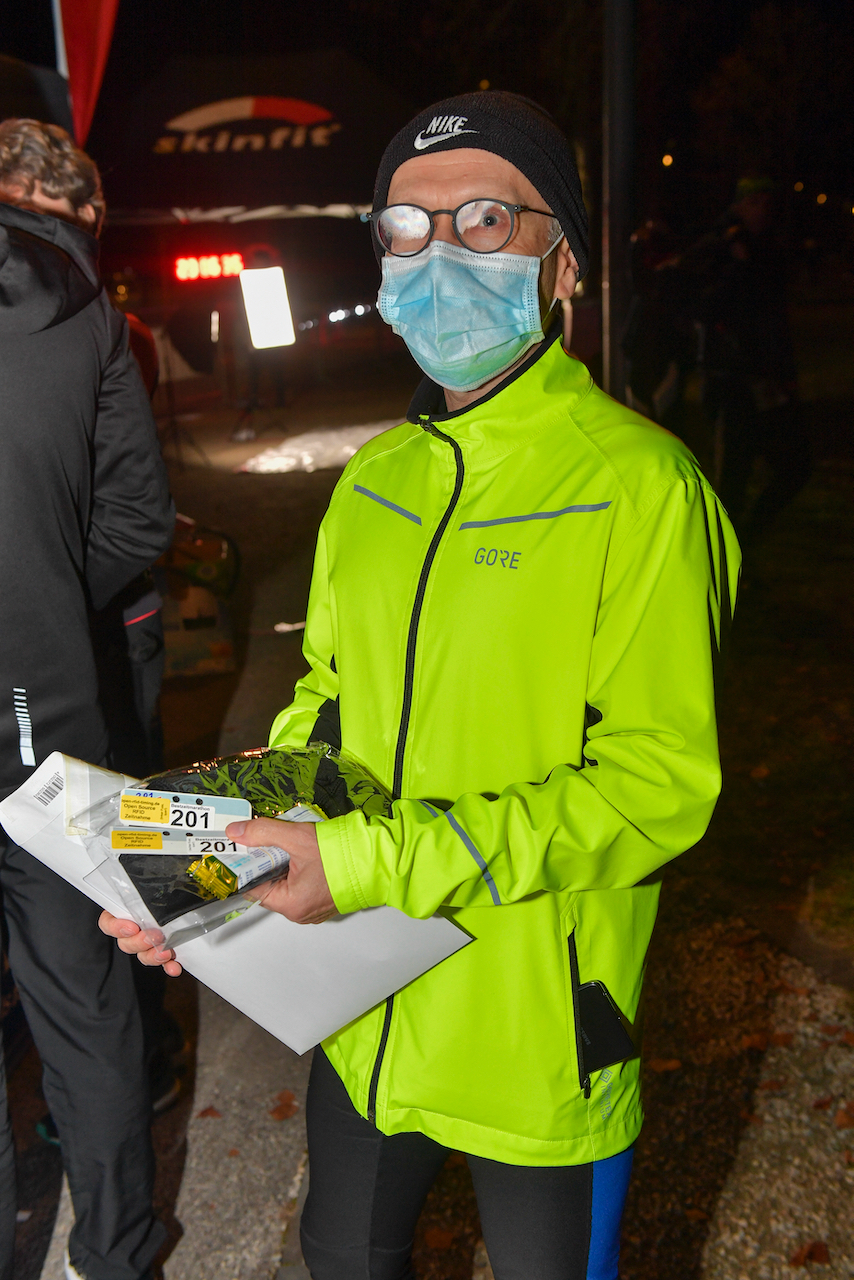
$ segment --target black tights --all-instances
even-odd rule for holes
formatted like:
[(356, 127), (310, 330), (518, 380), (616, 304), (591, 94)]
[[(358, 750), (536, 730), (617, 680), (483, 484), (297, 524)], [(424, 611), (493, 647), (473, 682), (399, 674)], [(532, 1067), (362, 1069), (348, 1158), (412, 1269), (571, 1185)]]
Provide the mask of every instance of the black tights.
[[(307, 1105), (311, 1185), (302, 1220), (302, 1250), (313, 1280), (412, 1280), (411, 1255), (414, 1230), (427, 1193), (450, 1151), (417, 1131), (385, 1136), (355, 1110), (341, 1081), (321, 1049), (317, 1049), (312, 1068)], [(496, 1280), (616, 1280), (619, 1228), (631, 1161), (630, 1151), (593, 1165), (549, 1167), (515, 1166), (479, 1157), (467, 1156), (477, 1197), (483, 1233)]]

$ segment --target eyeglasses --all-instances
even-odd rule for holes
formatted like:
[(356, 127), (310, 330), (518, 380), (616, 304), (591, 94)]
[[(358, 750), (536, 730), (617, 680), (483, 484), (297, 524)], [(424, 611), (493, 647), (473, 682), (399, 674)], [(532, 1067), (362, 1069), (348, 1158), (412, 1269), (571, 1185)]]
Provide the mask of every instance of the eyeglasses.
[(455, 235), (462, 245), (477, 253), (492, 253), (501, 250), (513, 236), (516, 215), (522, 212), (531, 212), (548, 217), (555, 217), (550, 212), (489, 198), (479, 198), (466, 202), (455, 209), (439, 209), (431, 211), (411, 204), (396, 204), (361, 216), (362, 221), (371, 223), (381, 247), (394, 256), (409, 257), (425, 250), (436, 232), (435, 217), (440, 214), (450, 214)]

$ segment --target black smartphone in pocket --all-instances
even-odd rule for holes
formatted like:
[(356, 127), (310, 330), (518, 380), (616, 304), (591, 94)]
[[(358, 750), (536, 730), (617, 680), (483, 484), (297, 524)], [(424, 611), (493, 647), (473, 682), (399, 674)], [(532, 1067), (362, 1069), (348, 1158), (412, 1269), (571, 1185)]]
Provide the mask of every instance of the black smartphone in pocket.
[(592, 1073), (635, 1056), (635, 1048), (618, 1007), (612, 998), (605, 984), (600, 981), (594, 980), (579, 985), (577, 989), (579, 1033), (579, 1045), (583, 1060), (583, 1076), (588, 1077)]

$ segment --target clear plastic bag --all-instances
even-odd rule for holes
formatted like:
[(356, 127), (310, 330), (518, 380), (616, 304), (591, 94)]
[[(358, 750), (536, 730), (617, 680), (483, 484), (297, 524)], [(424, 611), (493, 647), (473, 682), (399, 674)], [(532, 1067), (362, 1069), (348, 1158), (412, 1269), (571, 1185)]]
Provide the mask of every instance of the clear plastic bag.
[(250, 801), (256, 817), (279, 817), (298, 804), (317, 806), (327, 818), (334, 818), (360, 808), (368, 817), (391, 814), (392, 796), (365, 768), (325, 743), (313, 742), (303, 749), (271, 747), (258, 748), (154, 775), (139, 786), (147, 789), (238, 797)]
[[(168, 818), (142, 826), (121, 814), (122, 792), (118, 791), (75, 817), (72, 823), (82, 837), (95, 868), (86, 881), (99, 884), (122, 903), (131, 919), (141, 926), (153, 944), (171, 947), (214, 929), (243, 914), (252, 904), (245, 891), (287, 873), (288, 854), (277, 848), (247, 850), (228, 841), (223, 831), (207, 830), (200, 835), (166, 825)], [(260, 748), (166, 772), (134, 785), (132, 792), (174, 797), (174, 810), (185, 809), (189, 800), (204, 805), (204, 797), (230, 797), (247, 801), (253, 815), (293, 821), (320, 821), (360, 809), (369, 816), (391, 812), (391, 795), (362, 767), (325, 744), (315, 743), (304, 749)], [(232, 817), (222, 819), (223, 828)]]

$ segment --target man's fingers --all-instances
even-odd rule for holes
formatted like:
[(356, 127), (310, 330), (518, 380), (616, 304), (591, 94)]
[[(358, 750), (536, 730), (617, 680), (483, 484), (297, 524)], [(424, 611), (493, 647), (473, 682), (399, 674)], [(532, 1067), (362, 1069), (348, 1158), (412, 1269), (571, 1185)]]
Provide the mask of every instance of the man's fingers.
[(99, 918), (98, 924), (102, 932), (117, 939), (133, 937), (141, 932), (139, 926), (132, 921), (113, 916), (110, 912), (104, 910)]
[(338, 914), (334, 906), (325, 903), (319, 908), (306, 901), (303, 894), (295, 892), (290, 881), (284, 878), (268, 883), (246, 893), (245, 897), (252, 897), (264, 908), (282, 915), (293, 922), (300, 924), (320, 924)]
[(265, 883), (245, 892), (243, 896), (257, 902), (261, 905), (270, 907), (270, 904), (265, 900), (277, 894), (277, 889), (280, 884), (284, 884), (284, 898), (287, 894), (286, 877), (280, 877), (279, 879), (266, 882)]
[(163, 934), (158, 930), (143, 930), (132, 921), (113, 916), (109, 911), (103, 911), (98, 922), (102, 932), (116, 939), (120, 950), (129, 955), (136, 955), (139, 961), (149, 967), (162, 966), (167, 975), (177, 977), (182, 971), (182, 966), (177, 961), (173, 950), (160, 946), (163, 941)]
[(169, 976), (177, 977), (182, 973), (182, 967), (175, 957), (174, 951), (168, 950), (161, 952), (153, 948), (136, 955), (138, 960), (147, 967), (162, 967), (165, 973)]
[(250, 847), (269, 845), (281, 847), (281, 841), (288, 831), (288, 827), (283, 824), (281, 820), (262, 818), (230, 823), (226, 828), (226, 836), (237, 843)]

